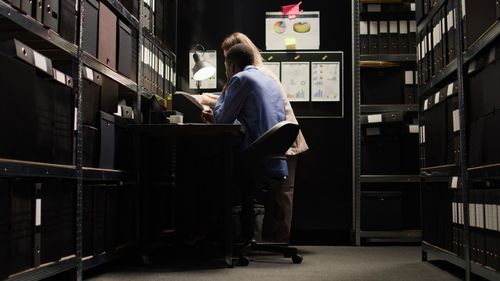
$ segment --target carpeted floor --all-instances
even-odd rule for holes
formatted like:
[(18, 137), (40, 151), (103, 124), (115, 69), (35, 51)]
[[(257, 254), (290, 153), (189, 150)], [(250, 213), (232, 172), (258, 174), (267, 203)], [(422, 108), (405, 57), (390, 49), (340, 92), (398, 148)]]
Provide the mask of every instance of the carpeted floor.
[(264, 255), (253, 256), (250, 264), (246, 267), (225, 268), (220, 262), (169, 257), (168, 252), (154, 258), (154, 262), (149, 266), (140, 265), (133, 260), (119, 261), (99, 268), (85, 274), (84, 279), (98, 281), (152, 280), (159, 281), (164, 280), (187, 281), (244, 281), (248, 280), (267, 281), (291, 280), (298, 281), (334, 281), (338, 280), (403, 281), (417, 280), (421, 281), (434, 280), (444, 281), (459, 280), (463, 279), (463, 271), (444, 262), (420, 262), (420, 247), (412, 246), (372, 246), (368, 247), (310, 246), (300, 246), (299, 250), (305, 258), (302, 264), (292, 264), (290, 260), (276, 256)]

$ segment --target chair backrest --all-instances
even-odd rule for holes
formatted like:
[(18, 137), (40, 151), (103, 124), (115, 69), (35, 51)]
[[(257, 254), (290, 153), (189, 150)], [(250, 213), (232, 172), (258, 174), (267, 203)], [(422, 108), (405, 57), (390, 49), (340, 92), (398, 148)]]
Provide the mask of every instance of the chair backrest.
[(276, 124), (248, 146), (243, 152), (246, 159), (252, 162), (258, 162), (280, 157), (284, 156), (286, 152), (296, 139), (299, 131), (299, 125), (288, 121), (283, 121)]

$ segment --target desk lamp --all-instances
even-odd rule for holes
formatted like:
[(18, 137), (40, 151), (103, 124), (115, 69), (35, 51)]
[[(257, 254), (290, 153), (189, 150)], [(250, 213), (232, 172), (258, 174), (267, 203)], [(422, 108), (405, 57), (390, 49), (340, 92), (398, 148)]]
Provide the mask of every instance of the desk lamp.
[(199, 56), (198, 52), (202, 52), (202, 56), (206, 51), (203, 45), (199, 44), (197, 44), (194, 49), (193, 58), (195, 62), (195, 66), (193, 68), (193, 79), (196, 80), (196, 84), (198, 89), (198, 91), (200, 91), (200, 87), (201, 81), (209, 78), (215, 74), (216, 70), (214, 66), (213, 66), (208, 62), (204, 60), (200, 59), (200, 54)]

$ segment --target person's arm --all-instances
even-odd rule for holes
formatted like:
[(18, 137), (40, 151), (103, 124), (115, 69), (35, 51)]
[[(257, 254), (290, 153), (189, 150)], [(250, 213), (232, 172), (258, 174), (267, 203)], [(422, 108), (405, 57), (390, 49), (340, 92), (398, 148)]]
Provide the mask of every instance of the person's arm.
[(217, 102), (219, 95), (217, 95), (210, 93), (204, 93), (202, 94), (197, 96), (197, 100), (201, 103), (200, 104), (210, 107), (212, 109), (214, 108)]
[(228, 86), (218, 99), (213, 112), (214, 119), (216, 123), (233, 123), (236, 118), (241, 111), (248, 92), (244, 88), (244, 84), (239, 77), (234, 77), (229, 81)]

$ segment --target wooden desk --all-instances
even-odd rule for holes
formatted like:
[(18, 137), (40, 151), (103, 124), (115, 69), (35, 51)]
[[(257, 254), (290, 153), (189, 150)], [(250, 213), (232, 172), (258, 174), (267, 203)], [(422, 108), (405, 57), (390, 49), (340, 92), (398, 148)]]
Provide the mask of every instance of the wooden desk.
[[(224, 260), (228, 266), (233, 267), (232, 250), (232, 205), (233, 161), (233, 146), (234, 140), (240, 133), (240, 125), (220, 124), (150, 124), (146, 125), (129, 125), (128, 128), (134, 135), (136, 151), (139, 161), (140, 181), (147, 186), (148, 177), (148, 173), (145, 169), (147, 165), (143, 160), (145, 155), (150, 155), (154, 148), (147, 144), (152, 140), (158, 140), (170, 145), (170, 159), (164, 159), (170, 163), (170, 186), (175, 188), (176, 182), (176, 165), (177, 143), (190, 141), (189, 142), (202, 144), (209, 139), (217, 139), (220, 146), (213, 148), (222, 151), (224, 167), (223, 179), (224, 199), (224, 235), (223, 244)], [(146, 212), (142, 212), (142, 229), (145, 230), (149, 229), (151, 222)], [(146, 233), (141, 233), (142, 241), (142, 245), (148, 245), (150, 236)], [(142, 195), (143, 205), (148, 207), (147, 196)], [(175, 202), (172, 202), (172, 214), (175, 214)], [(174, 200), (176, 194), (172, 193), (170, 200)], [(143, 192), (147, 192), (147, 187)]]

